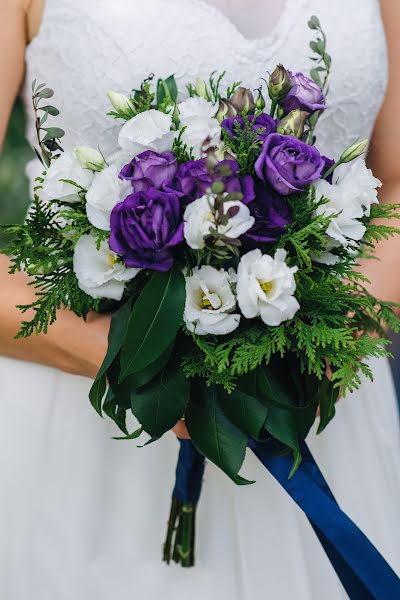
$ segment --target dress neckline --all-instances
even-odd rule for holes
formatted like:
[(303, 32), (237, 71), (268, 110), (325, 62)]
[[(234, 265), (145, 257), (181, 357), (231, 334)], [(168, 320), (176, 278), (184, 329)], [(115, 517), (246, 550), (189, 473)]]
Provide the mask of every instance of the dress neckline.
[[(275, 26), (264, 36), (257, 36), (253, 38), (247, 37), (238, 27), (227, 14), (222, 11), (219, 7), (208, 3), (204, 0), (183, 0), (186, 6), (191, 4), (194, 10), (198, 10), (205, 13), (215, 20), (219, 21), (224, 28), (230, 30), (231, 34), (238, 39), (239, 43), (258, 48), (261, 46), (264, 53), (265, 52), (266, 59), (283, 45), (287, 38), (292, 28), (298, 21), (298, 16), (301, 12), (307, 0), (295, 0), (294, 6), (290, 0), (286, 0), (281, 14)], [(38, 41), (43, 37), (49, 19), (50, 7), (52, 0), (45, 0), (40, 26), (38, 32), (26, 46), (26, 52), (35, 46)], [(59, 3), (64, 0), (58, 0)]]
[(197, 7), (201, 10), (207, 12), (222, 24), (231, 30), (232, 34), (239, 38), (242, 43), (255, 46), (263, 45), (263, 49), (272, 51), (284, 43), (293, 25), (297, 22), (297, 18), (305, 4), (305, 0), (297, 0), (293, 3), (289, 0), (285, 0), (282, 12), (274, 27), (264, 36), (257, 36), (253, 38), (247, 37), (224, 11), (219, 7), (209, 3), (204, 0), (186, 0), (186, 2), (191, 3), (193, 7)]

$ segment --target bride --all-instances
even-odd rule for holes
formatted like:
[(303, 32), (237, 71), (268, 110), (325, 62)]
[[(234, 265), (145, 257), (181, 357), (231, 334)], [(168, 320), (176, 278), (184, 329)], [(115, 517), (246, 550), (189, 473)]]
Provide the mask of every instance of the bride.
[[(336, 600), (347, 597), (304, 515), (250, 455), (244, 473), (258, 482), (249, 488), (237, 488), (212, 465), (207, 465), (205, 490), (199, 510), (198, 566), (188, 571), (161, 564), (160, 548), (173, 481), (177, 444), (173, 434), (142, 450), (132, 442), (112, 442), (112, 425), (96, 416), (86, 396), (106, 350), (109, 316), (90, 315), (86, 323), (64, 310), (47, 335), (20, 341), (13, 340), (22, 316), (14, 305), (30, 303), (34, 294), (23, 275), (9, 277), (7, 271), (8, 261), (3, 257), (0, 264), (0, 410), (0, 597), (9, 600), (107, 600), (139, 595), (146, 600), (164, 599), (257, 600), (263, 598), (310, 600)], [(12, 104), (22, 85), (27, 106), (29, 141), (34, 143), (34, 121), (29, 107), (30, 81), (47, 82), (56, 92), (56, 104), (61, 108), (60, 125), (67, 131), (64, 146), (67, 151), (82, 143), (113, 152), (99, 135), (115, 126), (107, 117), (106, 92), (110, 89), (127, 92), (153, 71), (162, 78), (174, 72), (180, 85), (215, 70), (227, 70), (230, 81), (245, 77), (244, 86), (258, 80), (279, 61), (296, 70), (308, 69), (308, 17), (317, 13), (328, 35), (329, 50), (334, 59), (328, 110), (319, 125), (318, 144), (322, 152), (335, 158), (343, 147), (372, 134), (369, 162), (383, 183), (381, 202), (396, 202), (400, 189), (398, 98), (400, 94), (400, 8), (397, 0), (343, 0), (148, 0), (142, 3), (125, 0), (2, 0), (0, 10), (0, 140), (4, 135)], [(321, 438), (310, 434), (309, 444), (342, 507), (364, 531), (389, 562), (400, 573), (400, 514), (399, 433), (396, 399), (387, 362), (378, 360), (373, 366), (376, 378), (339, 402), (337, 418)], [(398, 270), (400, 237), (379, 244), (379, 259), (364, 267), (376, 296), (400, 301)], [(388, 63), (391, 69), (385, 102)]]

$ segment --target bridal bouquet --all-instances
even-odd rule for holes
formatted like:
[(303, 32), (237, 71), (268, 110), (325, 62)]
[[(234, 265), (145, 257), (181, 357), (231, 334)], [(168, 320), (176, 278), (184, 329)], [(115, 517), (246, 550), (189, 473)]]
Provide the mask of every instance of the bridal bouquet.
[[(186, 99), (173, 76), (155, 83), (152, 75), (128, 96), (110, 91), (111, 113), (121, 124), (114, 156), (104, 156), (100, 150), (80, 146), (73, 152), (63, 152), (60, 143), (63, 131), (45, 123), (59, 112), (46, 102), (54, 93), (43, 85), (32, 85), (42, 174), (37, 180), (33, 204), (24, 225), (5, 227), (14, 237), (8, 252), (12, 257), (11, 271), (24, 270), (30, 275), (38, 296), (32, 306), (21, 306), (22, 312), (34, 308), (34, 320), (23, 322), (19, 337), (45, 332), (63, 306), (83, 317), (90, 311), (113, 311), (108, 352), (89, 396), (96, 411), (113, 419), (128, 440), (147, 432), (153, 443), (184, 417), (192, 441), (182, 441), (164, 556), (189, 567), (194, 562), (194, 517), (204, 469), (204, 457), (215, 463), (237, 484), (250, 484), (240, 473), (248, 445), (271, 471), (273, 460), (284, 461), (283, 481), (295, 481), (302, 462), (311, 460), (304, 441), (318, 414), (320, 433), (334, 416), (338, 395), (359, 387), (362, 375), (372, 377), (368, 358), (387, 355), (384, 327), (400, 328), (391, 304), (372, 297), (358, 268), (358, 260), (373, 253), (373, 243), (396, 232), (395, 228), (374, 219), (395, 217), (395, 206), (378, 205), (377, 189), (380, 185), (360, 156), (366, 151), (367, 141), (356, 141), (339, 156), (323, 156), (316, 145), (315, 130), (321, 112), (328, 110), (325, 99), (331, 62), (317, 17), (308, 23), (318, 36), (311, 44), (314, 64), (310, 77), (278, 65), (266, 82), (269, 106), (262, 86), (254, 93), (235, 82), (225, 87), (222, 74), (188, 85)], [(131, 434), (126, 427), (126, 413), (133, 412), (141, 427)]]

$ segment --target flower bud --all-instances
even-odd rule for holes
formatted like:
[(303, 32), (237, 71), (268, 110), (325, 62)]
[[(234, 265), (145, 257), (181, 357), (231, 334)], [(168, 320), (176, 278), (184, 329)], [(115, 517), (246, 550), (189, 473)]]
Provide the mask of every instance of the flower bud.
[(253, 114), (256, 108), (253, 94), (251, 90), (243, 87), (238, 87), (230, 99), (230, 103), (232, 104), (239, 114), (244, 112), (247, 114)]
[(126, 96), (122, 94), (112, 91), (108, 91), (107, 95), (112, 105), (116, 112), (126, 117), (130, 117), (134, 116), (134, 108), (132, 103), (130, 99)]
[(278, 64), (278, 65), (270, 76), (268, 88), (269, 93), (271, 100), (276, 101), (282, 100), (290, 90), (292, 86), (290, 76), (288, 72), (282, 64)]
[(266, 104), (264, 97), (262, 93), (261, 88), (259, 88), (258, 92), (258, 96), (256, 102), (256, 106), (257, 110), (262, 111), (260, 112), (264, 111)]
[(80, 146), (75, 149), (75, 154), (81, 165), (83, 169), (88, 169), (92, 171), (100, 171), (106, 167), (107, 165), (101, 153), (95, 149), (88, 147)]
[(209, 96), (206, 83), (203, 79), (198, 78), (196, 81), (195, 88), (196, 95), (203, 98), (207, 100), (209, 99)]
[(291, 135), (296, 137), (300, 139), (304, 133), (304, 129), (307, 118), (310, 113), (296, 109), (290, 112), (286, 117), (279, 121), (277, 128), (277, 133), (284, 135)]
[(356, 143), (352, 145), (344, 151), (340, 158), (339, 163), (347, 163), (352, 161), (357, 158), (366, 151), (369, 142), (368, 138), (364, 140)]
[(219, 107), (215, 117), (220, 124), (225, 119), (237, 116), (238, 112), (231, 102), (225, 99), (222, 99), (219, 104)]

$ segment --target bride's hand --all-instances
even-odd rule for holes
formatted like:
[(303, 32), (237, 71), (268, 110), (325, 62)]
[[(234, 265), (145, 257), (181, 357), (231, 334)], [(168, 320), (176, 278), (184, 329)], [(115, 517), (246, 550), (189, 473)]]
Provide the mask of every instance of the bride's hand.
[(189, 434), (184, 420), (180, 420), (175, 426), (172, 430), (178, 438), (183, 439), (190, 439), (190, 435)]

